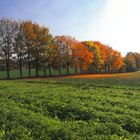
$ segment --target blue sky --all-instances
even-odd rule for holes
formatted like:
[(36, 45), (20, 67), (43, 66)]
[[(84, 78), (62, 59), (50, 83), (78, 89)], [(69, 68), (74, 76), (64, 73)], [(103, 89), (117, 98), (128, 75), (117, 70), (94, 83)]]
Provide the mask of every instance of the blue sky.
[(0, 0), (0, 17), (8, 17), (16, 19), (28, 19), (46, 26), (49, 27), (50, 31), (53, 35), (60, 35), (64, 34), (73, 36), (79, 40), (98, 40), (111, 46), (115, 49), (122, 52), (123, 56), (128, 51), (140, 51), (140, 42), (139, 44), (140, 29), (139, 25), (140, 21), (140, 12), (139, 8), (140, 2), (139, 0)]

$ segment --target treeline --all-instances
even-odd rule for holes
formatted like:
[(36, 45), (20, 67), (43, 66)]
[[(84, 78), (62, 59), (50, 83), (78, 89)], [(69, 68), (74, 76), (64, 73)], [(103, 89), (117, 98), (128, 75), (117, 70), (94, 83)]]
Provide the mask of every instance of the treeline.
[(7, 78), (10, 78), (10, 70), (15, 69), (20, 70), (20, 77), (23, 77), (23, 69), (28, 69), (28, 76), (31, 77), (31, 69), (35, 69), (37, 77), (39, 74), (38, 72), (40, 69), (44, 71), (44, 76), (46, 76), (46, 69), (50, 70), (49, 71), (49, 75), (52, 75), (51, 69), (59, 70), (59, 75), (63, 74), (62, 73), (62, 69), (66, 69), (68, 75), (70, 69), (75, 69), (75, 72), (77, 75), (80, 69), (80, 73), (99, 73), (112, 72), (127, 71), (131, 71), (136, 70), (140, 68), (140, 54), (136, 53), (128, 53), (125, 58), (122, 58), (121, 53), (115, 50), (109, 46), (101, 43), (97, 41), (87, 41), (81, 42), (70, 36), (52, 36), (47, 27), (38, 24), (31, 21), (16, 21), (11, 19), (5, 18), (1, 18), (0, 21), (0, 69), (6, 69), (7, 73)]
[(124, 70), (127, 71), (135, 71), (140, 70), (140, 53), (134, 52), (128, 52), (124, 58), (123, 57), (124, 65)]

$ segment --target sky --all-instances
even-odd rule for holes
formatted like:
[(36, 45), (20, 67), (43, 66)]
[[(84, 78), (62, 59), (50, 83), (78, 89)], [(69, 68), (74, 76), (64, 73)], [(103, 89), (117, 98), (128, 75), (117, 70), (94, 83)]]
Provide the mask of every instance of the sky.
[(109, 45), (115, 49), (121, 52), (123, 56), (128, 52), (132, 51), (135, 52), (135, 51), (140, 53), (140, 7), (139, 9), (140, 4), (140, 0), (0, 0), (0, 17), (5, 17), (12, 18), (18, 20), (31, 20), (45, 26), (49, 27), (50, 31), (53, 35), (70, 35), (74, 37), (80, 41), (88, 40), (99, 41), (105, 44)]

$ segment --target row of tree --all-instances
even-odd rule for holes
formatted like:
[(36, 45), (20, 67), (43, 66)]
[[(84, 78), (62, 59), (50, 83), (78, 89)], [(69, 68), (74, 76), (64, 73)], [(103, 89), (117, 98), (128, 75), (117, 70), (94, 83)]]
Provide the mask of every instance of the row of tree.
[(124, 60), (124, 62), (125, 66), (124, 64), (125, 71), (135, 71), (140, 70), (140, 53), (134, 52), (131, 52), (127, 53), (123, 60)]
[[(60, 75), (63, 68), (67, 69), (67, 74), (69, 74), (70, 68), (74, 68), (77, 75), (79, 69), (81, 73), (114, 72), (116, 72), (120, 70), (125, 67), (125, 69), (129, 71), (138, 69), (140, 68), (140, 64), (139, 60), (140, 56), (137, 52), (133, 57), (132, 53), (128, 53), (124, 59), (124, 60), (119, 52), (108, 46), (97, 41), (87, 41), (81, 42), (70, 36), (57, 36), (53, 37), (50, 33), (48, 28), (40, 25), (31, 21), (16, 21), (11, 19), (3, 18), (0, 21), (0, 64), (5, 64), (7, 73), (7, 78), (10, 78), (10, 71), (12, 68), (19, 69), (20, 73), (20, 77), (22, 77), (23, 69), (28, 69), (29, 77), (31, 76), (31, 69), (35, 69), (37, 77), (39, 69), (44, 69), (44, 77), (46, 74), (46, 69), (48, 69), (51, 76), (51, 68), (58, 70)], [(131, 69), (132, 65), (133, 61), (135, 61), (134, 69)]]

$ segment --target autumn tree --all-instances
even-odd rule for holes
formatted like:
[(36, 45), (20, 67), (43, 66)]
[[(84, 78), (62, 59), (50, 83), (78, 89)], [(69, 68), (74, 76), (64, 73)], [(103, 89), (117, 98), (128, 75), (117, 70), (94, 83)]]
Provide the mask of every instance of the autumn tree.
[(7, 73), (7, 78), (10, 78), (10, 71), (12, 64), (16, 64), (16, 69), (18, 64), (18, 68), (20, 72), (20, 77), (23, 76), (22, 72), (23, 66), (25, 69), (27, 63), (29, 75), (30, 78), (31, 74), (31, 68), (35, 69), (37, 77), (39, 74), (39, 69), (44, 69), (44, 76), (46, 76), (46, 70), (48, 67), (49, 75), (52, 75), (51, 69), (59, 70), (59, 75), (61, 75), (61, 69), (66, 68), (68, 75), (71, 68), (75, 68), (75, 72), (78, 73), (78, 68), (83, 72), (92, 72), (90, 73), (97, 72), (115, 72), (119, 71), (122, 66), (126, 66), (127, 71), (134, 71), (140, 69), (140, 54), (138, 53), (129, 52), (124, 58), (124, 62), (120, 52), (113, 49), (113, 48), (98, 41), (89, 41), (79, 42), (74, 38), (70, 36), (65, 36), (65, 35), (53, 37), (50, 33), (48, 28), (40, 25), (31, 21), (25, 21), (19, 22), (9, 19), (2, 18), (0, 21), (0, 63), (5, 62)]
[(128, 52), (124, 58), (124, 60), (126, 67), (127, 71), (135, 71), (140, 69), (140, 54), (135, 52), (129, 52), (129, 54)]
[(104, 54), (105, 52), (104, 66), (105, 72), (110, 72), (113, 71), (111, 72), (115, 71), (114, 72), (119, 70), (123, 64), (123, 60), (120, 52), (117, 51), (112, 49), (113, 48), (106, 45), (104, 45), (104, 52), (105, 50)]
[(113, 53), (110, 58), (111, 58), (110, 61), (110, 63), (108, 69), (109, 72), (112, 71), (114, 72), (119, 70), (121, 67), (123, 63), (122, 57), (120, 53), (116, 51), (111, 52)]
[(81, 72), (89, 70), (88, 69), (90, 64), (92, 63), (93, 59), (93, 55), (82, 43), (78, 42), (74, 45), (73, 44), (72, 51), (72, 61), (73, 65), (75, 68), (76, 75), (78, 73), (77, 69), (79, 68), (81, 71)]
[(69, 70), (72, 60), (72, 47), (75, 43), (77, 41), (73, 38), (69, 36), (64, 36), (64, 35), (62, 36), (56, 36), (54, 40), (54, 42), (57, 47), (59, 52), (58, 55), (59, 53), (59, 57), (58, 59), (60, 60), (59, 64), (60, 62), (60, 67), (59, 70), (60, 68), (60, 72), (62, 67), (66, 67), (67, 71), (67, 74), (69, 74)]
[(32, 61), (35, 67), (36, 75), (37, 76), (38, 76), (38, 72), (40, 64), (41, 57), (41, 53), (43, 53), (42, 43), (42, 39), (41, 41), (43, 35), (42, 32), (42, 30), (40, 26), (38, 25), (40, 24), (33, 23), (32, 28), (34, 37), (32, 41), (32, 44), (30, 48), (30, 52), (32, 59)]
[(106, 56), (107, 58), (106, 47), (108, 47), (104, 44), (98, 41), (94, 41), (94, 45), (95, 44), (99, 47), (101, 54), (100, 52), (102, 63), (102, 65), (101, 65), (99, 70), (101, 70), (101, 68), (104, 73), (105, 68)]
[(26, 21), (22, 22), (23, 31), (25, 38), (25, 42), (26, 56), (25, 54), (28, 65), (29, 77), (31, 76), (31, 69), (32, 55), (31, 50), (32, 52), (32, 47), (33, 45), (34, 47), (35, 43), (34, 41), (36, 36), (35, 36), (34, 32), (33, 25), (32, 21)]
[(89, 71), (92, 72), (98, 72), (98, 69), (100, 72), (100, 68), (101, 69), (103, 65), (103, 61), (101, 55), (101, 51), (98, 45), (92, 41), (84, 41), (86, 42), (82, 42), (92, 54), (93, 54), (94, 58), (91, 64), (90, 63), (90, 67)]
[(135, 52), (133, 53), (136, 63), (137, 70), (140, 70), (140, 53)]
[(90, 72), (96, 71), (97, 72), (105, 72), (118, 71), (123, 64), (123, 60), (121, 55), (118, 51), (114, 50), (110, 47), (106, 45), (105, 45), (98, 41), (84, 41), (86, 42), (82, 42), (88, 49), (89, 51), (93, 53), (94, 57), (94, 59), (91, 65), (90, 66)]

